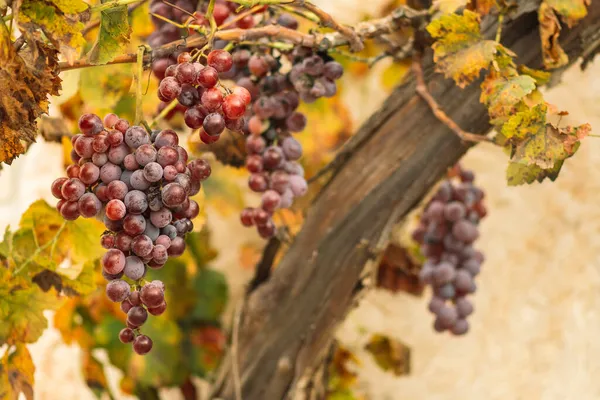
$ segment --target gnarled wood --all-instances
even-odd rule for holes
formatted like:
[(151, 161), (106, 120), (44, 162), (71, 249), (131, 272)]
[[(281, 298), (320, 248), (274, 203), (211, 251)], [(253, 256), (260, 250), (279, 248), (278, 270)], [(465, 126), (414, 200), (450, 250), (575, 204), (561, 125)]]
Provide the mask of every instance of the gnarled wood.
[[(258, 287), (247, 299), (239, 339), (239, 365), (243, 400), (274, 400), (290, 398), (301, 385), (304, 376), (320, 364), (331, 341), (335, 329), (352, 307), (365, 265), (377, 257), (386, 239), (389, 226), (410, 211), (450, 166), (454, 165), (468, 148), (444, 125), (437, 121), (425, 103), (416, 95), (414, 82), (410, 81), (397, 89), (384, 104), (360, 129), (348, 145), (345, 157), (310, 210), (302, 230), (268, 281)], [(480, 89), (476, 83), (463, 90), (434, 72), (429, 62), (425, 68), (429, 89), (449, 116), (467, 131), (483, 134), (491, 129), (485, 108), (479, 103)], [(503, 43), (520, 55), (520, 62), (533, 66), (539, 65), (540, 51), (537, 16), (531, 12), (510, 23), (503, 30)], [(571, 30), (562, 32), (562, 43), (571, 60), (586, 52), (581, 43), (588, 43), (584, 36), (600, 30), (600, 3), (593, 2), (587, 18)], [(217, 388), (218, 398), (235, 400), (232, 378), (229, 373)], [(492, 36), (496, 27), (489, 26), (489, 32)]]

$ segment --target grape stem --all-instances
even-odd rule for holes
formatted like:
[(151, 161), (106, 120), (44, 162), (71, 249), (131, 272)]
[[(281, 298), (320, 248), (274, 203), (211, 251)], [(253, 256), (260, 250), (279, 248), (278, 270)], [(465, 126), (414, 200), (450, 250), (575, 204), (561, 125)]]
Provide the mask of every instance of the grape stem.
[(458, 136), (462, 140), (468, 142), (488, 142), (493, 143), (492, 139), (486, 136), (466, 132), (443, 111), (437, 102), (429, 92), (424, 77), (422, 65), (422, 54), (417, 53), (413, 56), (412, 69), (416, 79), (416, 91), (427, 104), (438, 120), (444, 124)]
[(298, 4), (299, 7), (303, 8), (316, 15), (324, 27), (330, 28), (338, 32), (342, 35), (347, 38), (351, 51), (356, 52), (362, 51), (364, 48), (364, 43), (353, 28), (339, 23), (330, 15), (315, 5), (307, 1), (302, 0), (298, 0), (291, 4), (294, 5)]
[[(332, 48), (349, 45), (349, 38), (339, 32), (307, 34), (276, 25), (269, 25), (261, 27), (248, 29), (228, 29), (215, 32), (214, 38), (223, 40), (239, 42), (244, 41), (252, 41), (265, 38), (313, 48), (324, 51)], [(405, 6), (401, 6), (385, 17), (361, 22), (354, 26), (353, 30), (361, 41), (380, 37), (396, 31), (403, 25), (410, 26), (412, 21), (421, 20), (427, 17), (428, 12), (415, 10)], [(164, 57), (170, 55), (179, 50), (186, 48), (202, 47), (208, 43), (206, 36), (197, 34), (185, 39), (175, 41), (153, 49), (152, 53), (145, 55), (144, 62), (148, 63), (153, 59)], [(72, 64), (65, 62), (59, 62), (59, 68), (63, 71), (93, 66), (85, 59), (75, 60)], [(120, 55), (106, 65), (125, 63), (134, 63), (137, 59), (136, 53)]]
[(144, 68), (144, 55), (146, 50), (146, 46), (138, 46), (137, 59), (137, 65), (136, 72), (134, 76), (136, 98), (135, 117), (134, 124), (138, 125), (143, 118), (142, 111), (143, 95), (142, 84), (142, 80)]

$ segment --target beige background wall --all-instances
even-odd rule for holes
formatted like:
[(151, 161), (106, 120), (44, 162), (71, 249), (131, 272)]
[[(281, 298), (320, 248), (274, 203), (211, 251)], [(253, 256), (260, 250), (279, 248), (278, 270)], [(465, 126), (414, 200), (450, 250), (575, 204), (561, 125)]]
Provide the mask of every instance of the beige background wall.
[[(436, 334), (431, 329), (432, 318), (426, 310), (427, 294), (421, 299), (377, 291), (370, 294), (341, 327), (339, 337), (344, 344), (356, 351), (363, 364), (358, 389), (373, 400), (449, 400), (453, 399), (530, 400), (600, 400), (600, 138), (587, 138), (575, 158), (567, 161), (557, 182), (509, 189), (504, 180), (506, 157), (500, 150), (488, 145), (481, 145), (470, 151), (463, 163), (477, 172), (477, 180), (486, 190), (489, 215), (483, 224), (479, 245), (487, 257), (474, 299), (476, 311), (471, 319), (472, 330), (466, 337), (457, 338)], [(9, 223), (16, 224), (22, 211), (32, 202), (41, 197), (51, 201), (48, 184), (62, 172), (60, 146), (40, 143), (0, 174), (0, 232)], [(55, 329), (49, 329), (31, 349), (36, 365), (36, 398), (42, 400), (93, 399), (81, 377), (77, 347), (64, 345)], [(574, 69), (565, 74), (564, 83), (548, 92), (547, 100), (570, 112), (569, 119), (576, 123), (588, 122), (600, 128), (600, 62), (584, 72)], [(412, 348), (412, 374), (404, 378), (396, 378), (378, 369), (368, 355), (361, 350), (369, 332), (380, 332), (400, 339)], [(386, 97), (373, 79), (370, 85), (358, 85), (344, 91), (358, 123), (377, 105), (374, 100)], [(374, 12), (378, 2), (322, 1), (329, 10), (341, 9), (341, 19), (351, 23), (358, 10)], [(220, 256), (216, 266), (230, 273), (237, 293), (249, 273), (239, 274), (237, 254)], [(227, 230), (236, 222), (212, 216), (210, 220), (215, 230), (215, 244), (219, 249), (231, 245)], [(179, 399), (178, 392), (166, 390), (163, 394), (165, 399)], [(109, 368), (112, 383), (118, 381), (118, 372)]]

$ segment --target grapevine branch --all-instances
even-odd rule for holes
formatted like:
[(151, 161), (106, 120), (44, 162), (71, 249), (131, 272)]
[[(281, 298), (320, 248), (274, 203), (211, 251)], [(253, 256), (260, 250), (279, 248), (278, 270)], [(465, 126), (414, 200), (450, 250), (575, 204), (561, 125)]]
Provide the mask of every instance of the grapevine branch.
[(477, 142), (494, 142), (486, 136), (470, 133), (465, 131), (444, 112), (428, 90), (423, 74), (422, 61), (422, 54), (415, 54), (413, 58), (412, 68), (416, 81), (416, 91), (427, 103), (429, 107), (439, 121), (446, 125), (450, 129), (460, 138), (464, 141)]
[[(250, 29), (228, 29), (215, 32), (214, 38), (234, 42), (253, 41), (265, 38), (318, 49), (322, 51), (351, 44), (351, 38), (339, 32), (308, 34), (276, 25), (268, 25)], [(414, 10), (408, 7), (399, 7), (386, 17), (362, 22), (351, 28), (362, 43), (367, 39), (377, 38), (398, 30), (401, 26), (410, 24), (411, 21), (424, 19), (428, 12)], [(156, 48), (144, 57), (145, 64), (150, 63), (153, 59), (168, 56), (183, 48), (200, 47), (206, 45), (208, 37), (196, 34), (187, 38), (175, 41)], [(59, 68), (63, 71), (94, 66), (85, 59), (80, 59), (70, 64), (66, 62), (59, 63)], [(107, 64), (136, 63), (137, 54), (131, 53), (119, 56)]]
[[(416, 78), (401, 85), (348, 142), (346, 155), (332, 170), (332, 176), (310, 208), (301, 230), (268, 279), (248, 295), (239, 332), (238, 356), (243, 400), (293, 398), (326, 359), (332, 336), (339, 324), (356, 303), (355, 295), (366, 265), (374, 258), (369, 243), (376, 246), (385, 242), (389, 220), (401, 218), (413, 209), (451, 165), (469, 149), (446, 124), (431, 113), (430, 105), (422, 101), (416, 93)], [(439, 104), (443, 106), (448, 117), (473, 132), (483, 134), (491, 129), (487, 112), (480, 102), (480, 89), (475, 85), (462, 89), (435, 72), (429, 51), (421, 69), (428, 82), (436, 84)], [(537, 13), (529, 12), (509, 21), (503, 31), (503, 44), (518, 52), (521, 62), (534, 68), (541, 66)], [(565, 28), (561, 33), (561, 44), (573, 64), (586, 49), (582, 44), (600, 28), (600, 3), (589, 6), (589, 16), (571, 29)], [(234, 381), (231, 366), (224, 363), (221, 376), (211, 398), (235, 399)], [(492, 22), (484, 28), (485, 37), (494, 39), (497, 26)], [(294, 360), (291, 368), (280, 368), (287, 360)]]

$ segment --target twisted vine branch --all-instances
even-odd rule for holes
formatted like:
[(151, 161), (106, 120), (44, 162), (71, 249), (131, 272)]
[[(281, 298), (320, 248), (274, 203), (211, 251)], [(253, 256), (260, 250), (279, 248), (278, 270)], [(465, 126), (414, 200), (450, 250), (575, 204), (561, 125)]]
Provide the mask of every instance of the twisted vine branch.
[[(228, 29), (215, 32), (214, 38), (234, 42), (251, 41), (266, 38), (291, 44), (314, 48), (324, 51), (329, 49), (352, 44), (354, 40), (359, 40), (362, 44), (365, 40), (379, 37), (397, 31), (402, 25), (407, 26), (416, 20), (423, 20), (427, 15), (427, 11), (420, 11), (405, 7), (399, 7), (384, 18), (374, 19), (359, 23), (352, 27), (346, 27), (353, 31), (354, 35), (349, 35), (345, 32), (320, 33), (308, 34), (276, 25), (270, 25), (249, 29)], [(207, 42), (207, 36), (197, 34), (190, 37), (172, 42), (156, 48), (144, 57), (144, 64), (149, 64), (154, 59), (168, 56), (182, 49), (192, 47), (203, 47)], [(63, 71), (94, 66), (85, 59), (81, 59), (70, 64), (66, 62), (59, 63), (59, 69)], [(131, 53), (119, 56), (107, 64), (134, 63), (137, 59), (137, 54)]]

